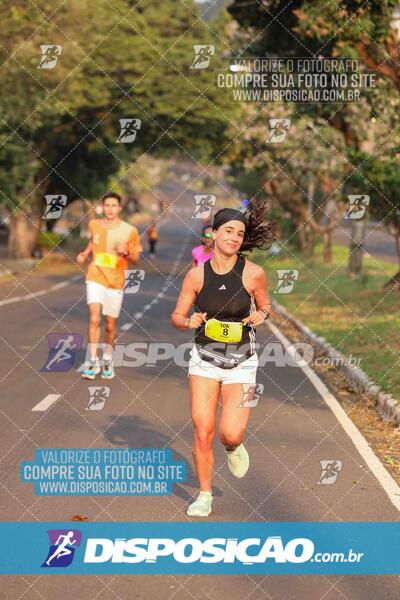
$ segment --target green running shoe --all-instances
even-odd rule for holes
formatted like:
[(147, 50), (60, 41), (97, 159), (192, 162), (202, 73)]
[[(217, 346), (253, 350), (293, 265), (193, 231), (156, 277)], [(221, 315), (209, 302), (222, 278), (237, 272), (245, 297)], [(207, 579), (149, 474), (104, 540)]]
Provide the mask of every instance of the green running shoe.
[(187, 516), (204, 517), (208, 517), (212, 510), (212, 503), (213, 497), (211, 492), (204, 491), (200, 491), (198, 498), (194, 502), (190, 504), (186, 512)]
[(240, 444), (236, 449), (232, 451), (228, 451), (228, 466), (231, 472), (235, 477), (239, 478), (243, 478), (246, 474), (248, 470), (249, 466), (249, 456), (243, 444)]

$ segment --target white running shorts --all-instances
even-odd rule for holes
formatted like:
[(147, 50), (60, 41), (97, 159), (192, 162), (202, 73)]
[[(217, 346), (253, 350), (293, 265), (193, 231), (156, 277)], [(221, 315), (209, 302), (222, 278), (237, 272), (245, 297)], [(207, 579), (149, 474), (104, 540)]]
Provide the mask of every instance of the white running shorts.
[(256, 385), (256, 375), (258, 364), (258, 357), (257, 353), (253, 354), (250, 358), (244, 361), (237, 366), (231, 369), (224, 369), (202, 359), (197, 350), (196, 346), (193, 346), (190, 356), (188, 375), (194, 375), (211, 378), (219, 381), (223, 384), (239, 383)]
[(123, 299), (123, 290), (108, 288), (94, 281), (86, 281), (87, 299), (87, 304), (100, 303), (102, 306), (102, 314), (116, 318), (119, 316)]

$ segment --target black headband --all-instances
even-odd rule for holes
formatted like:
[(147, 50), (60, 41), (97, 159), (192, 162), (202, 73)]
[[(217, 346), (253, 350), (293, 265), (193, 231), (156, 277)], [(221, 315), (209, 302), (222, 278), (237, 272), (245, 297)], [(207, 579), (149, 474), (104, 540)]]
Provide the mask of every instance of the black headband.
[(225, 208), (220, 210), (215, 214), (213, 224), (212, 226), (214, 231), (222, 225), (227, 222), (232, 220), (236, 220), (242, 222), (247, 228), (247, 221), (245, 215), (240, 211), (236, 209), (229, 208)]

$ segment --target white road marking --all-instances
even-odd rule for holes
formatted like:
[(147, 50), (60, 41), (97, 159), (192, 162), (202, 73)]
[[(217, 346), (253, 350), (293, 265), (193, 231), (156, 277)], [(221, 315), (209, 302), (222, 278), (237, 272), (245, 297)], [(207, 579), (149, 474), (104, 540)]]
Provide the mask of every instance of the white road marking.
[(32, 411), (37, 411), (44, 412), (61, 397), (61, 394), (50, 394), (45, 397), (45, 398), (32, 408)]
[(125, 324), (121, 325), (120, 329), (123, 331), (127, 331), (132, 328), (133, 323), (123, 323)]
[[(348, 416), (338, 401), (328, 389), (318, 376), (309, 365), (299, 365), (333, 413), (351, 440), (371, 471), (382, 487), (396, 509), (400, 511), (400, 488), (394, 479), (382, 464), (360, 432)], [(272, 332), (281, 342), (286, 350), (292, 344), (281, 332), (276, 326), (271, 323), (266, 323)]]
[(60, 289), (66, 286), (75, 281), (79, 280), (83, 276), (79, 275), (75, 275), (69, 279), (36, 292), (30, 293), (24, 296), (17, 296), (0, 301), (0, 306), (6, 305), (22, 301), (27, 301), (32, 299)]

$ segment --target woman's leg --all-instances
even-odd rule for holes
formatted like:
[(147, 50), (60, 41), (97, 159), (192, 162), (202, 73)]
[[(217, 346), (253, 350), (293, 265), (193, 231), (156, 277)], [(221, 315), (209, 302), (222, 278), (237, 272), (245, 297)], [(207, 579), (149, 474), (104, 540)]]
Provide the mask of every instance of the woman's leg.
[(222, 412), (220, 421), (219, 432), (220, 440), (227, 450), (232, 451), (242, 443), (244, 435), (250, 415), (251, 408), (241, 406), (243, 403), (243, 397), (244, 391), (243, 384), (236, 383), (221, 385)]
[(212, 379), (195, 375), (189, 375), (189, 383), (191, 410), (194, 433), (193, 458), (197, 477), (199, 482), (200, 491), (211, 491), (211, 480), (214, 457), (213, 445), (215, 434), (216, 416), (220, 387), (219, 381)]

